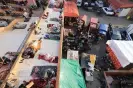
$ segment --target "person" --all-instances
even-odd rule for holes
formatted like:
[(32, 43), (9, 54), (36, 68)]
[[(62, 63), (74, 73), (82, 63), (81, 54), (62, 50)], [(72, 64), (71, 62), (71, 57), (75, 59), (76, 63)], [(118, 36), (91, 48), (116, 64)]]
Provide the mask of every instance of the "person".
[(36, 0), (37, 7), (40, 8), (40, 4), (38, 0)]
[(32, 9), (30, 7), (29, 9), (29, 17), (31, 17), (33, 13)]

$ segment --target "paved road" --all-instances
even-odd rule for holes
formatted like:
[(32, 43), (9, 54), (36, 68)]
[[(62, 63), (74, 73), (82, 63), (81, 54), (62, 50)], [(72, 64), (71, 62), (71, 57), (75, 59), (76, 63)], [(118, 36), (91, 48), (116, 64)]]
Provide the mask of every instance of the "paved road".
[(93, 17), (98, 17), (101, 24), (102, 23), (106, 23), (104, 24), (112, 23), (112, 25), (119, 25), (128, 26), (128, 25), (133, 23), (133, 21), (130, 21), (125, 18), (118, 17), (110, 16), (104, 16), (106, 15), (101, 16), (97, 16), (95, 12), (90, 12), (85, 10), (81, 8), (79, 8), (79, 12), (81, 16), (82, 15), (86, 14), (88, 17), (88, 22), (90, 18)]
[[(122, 25), (126, 26), (130, 24), (131, 22), (125, 19), (116, 17), (105, 16), (101, 17), (97, 16), (94, 12), (88, 12), (80, 8), (79, 7), (79, 11), (80, 15), (82, 15), (86, 14), (88, 17), (88, 22), (90, 18), (93, 17), (98, 17), (101, 24), (102, 23), (107, 23), (105, 24), (111, 23), (115, 25)], [(101, 59), (101, 57), (105, 55), (105, 51), (106, 49), (105, 48), (106, 44), (105, 46), (106, 42), (105, 41), (101, 41), (97, 44), (93, 44), (92, 49), (89, 51), (88, 52), (89, 54), (93, 54), (97, 55), (98, 59), (97, 57), (97, 61), (99, 59)], [(102, 84), (101, 85), (97, 78), (99, 75), (98, 76), (99, 72), (95, 71), (94, 72), (93, 78), (94, 76), (94, 81), (90, 83), (85, 83), (87, 84), (87, 88), (100, 88)]]

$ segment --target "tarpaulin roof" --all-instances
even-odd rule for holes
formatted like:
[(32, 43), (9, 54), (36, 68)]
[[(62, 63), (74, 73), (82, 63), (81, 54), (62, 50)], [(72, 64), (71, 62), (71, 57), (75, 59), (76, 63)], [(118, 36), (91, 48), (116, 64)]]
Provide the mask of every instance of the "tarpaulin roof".
[(110, 40), (106, 42), (108, 43), (107, 44), (111, 49), (114, 53), (117, 58), (122, 66), (123, 67), (124, 67), (130, 64), (131, 63), (133, 63), (133, 41), (126, 41), (114, 40)]
[(64, 4), (64, 16), (71, 17), (78, 17), (79, 15), (78, 9), (76, 3), (72, 1), (65, 1)]
[(60, 74), (59, 84), (59, 88), (86, 88), (86, 87), (83, 75), (82, 74), (79, 63), (78, 62), (78, 61), (67, 59), (61, 59), (61, 63)]
[(112, 5), (114, 9), (125, 8), (129, 8), (133, 7), (133, 3), (132, 3), (127, 0), (108, 0), (108, 1), (111, 5), (111, 7)]

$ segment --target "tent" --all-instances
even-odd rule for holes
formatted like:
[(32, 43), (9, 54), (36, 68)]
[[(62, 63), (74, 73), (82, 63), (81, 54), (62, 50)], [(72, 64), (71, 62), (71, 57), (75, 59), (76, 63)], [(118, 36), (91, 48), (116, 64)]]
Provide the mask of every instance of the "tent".
[(79, 17), (79, 14), (77, 6), (75, 2), (71, 1), (65, 1), (64, 4), (64, 16), (71, 17)]
[(59, 84), (59, 88), (86, 88), (86, 87), (83, 75), (82, 74), (79, 63), (77, 62), (79, 61), (67, 59), (61, 59), (60, 73)]
[[(112, 61), (115, 63), (118, 63), (115, 65), (120, 65), (116, 68), (118, 69), (122, 67), (123, 68), (124, 68), (133, 63), (133, 50), (132, 52), (133, 48), (133, 41), (126, 41), (114, 40), (111, 40), (107, 41), (107, 44), (110, 48), (114, 54), (116, 56), (113, 56), (117, 58), (118, 59), (114, 61), (116, 62)], [(121, 64), (118, 64), (119, 63)]]

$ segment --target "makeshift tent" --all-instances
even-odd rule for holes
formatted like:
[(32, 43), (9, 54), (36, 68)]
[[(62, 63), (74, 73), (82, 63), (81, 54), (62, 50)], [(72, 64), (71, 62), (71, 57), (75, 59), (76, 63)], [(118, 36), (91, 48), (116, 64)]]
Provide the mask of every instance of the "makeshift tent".
[(76, 3), (72, 1), (67, 1), (65, 2), (64, 3), (64, 16), (71, 17), (78, 17), (79, 15), (78, 9)]
[(108, 25), (106, 24), (100, 24), (99, 29), (99, 33), (105, 35), (106, 35), (106, 33), (108, 30)]
[(83, 75), (82, 74), (79, 63), (78, 62), (78, 61), (67, 59), (61, 59), (60, 75), (59, 84), (59, 88), (86, 88), (86, 87)]
[(112, 55), (113, 56), (111, 57), (116, 59), (112, 62), (115, 64), (116, 69), (118, 69), (122, 67), (123, 68), (124, 68), (129, 65), (133, 63), (133, 50), (132, 52), (133, 48), (133, 41), (126, 41), (114, 40), (111, 40), (107, 41), (107, 44), (109, 48), (108, 47), (109, 54), (110, 52), (110, 51), (114, 53), (110, 55)]

